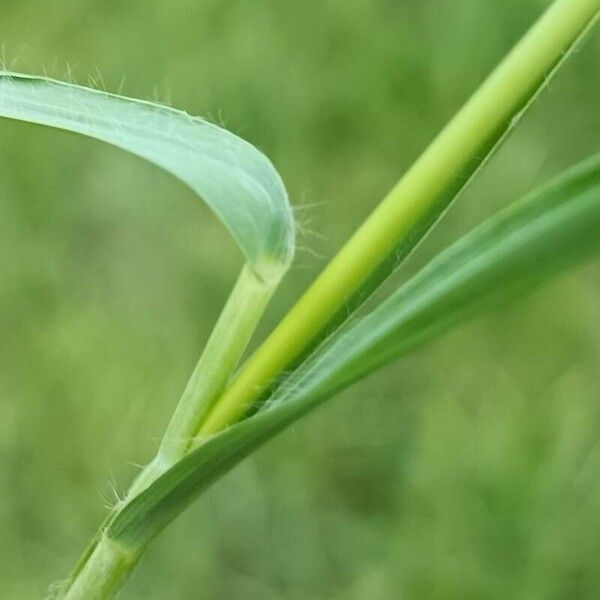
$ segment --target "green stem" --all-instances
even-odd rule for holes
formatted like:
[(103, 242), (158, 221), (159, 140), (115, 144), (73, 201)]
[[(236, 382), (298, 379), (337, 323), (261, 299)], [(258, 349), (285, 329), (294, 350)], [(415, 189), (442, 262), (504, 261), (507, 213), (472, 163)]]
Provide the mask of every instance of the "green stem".
[(64, 600), (109, 600), (115, 597), (121, 587), (137, 563), (144, 549), (128, 549), (123, 547), (115, 541), (103, 536), (99, 541), (75, 580), (71, 582), (68, 588), (60, 598)]
[(124, 500), (107, 519), (99, 535), (99, 541), (86, 550), (61, 597), (69, 600), (86, 599), (104, 600), (112, 598), (136, 563), (144, 548), (125, 549), (105, 535), (104, 531), (121, 508), (134, 498), (185, 455), (199, 426), (215, 400), (223, 390), (237, 365), (267, 304), (278, 284), (280, 276), (266, 282), (249, 266), (245, 265), (214, 328), (202, 354), (168, 425), (155, 458), (148, 464), (132, 484)]
[(201, 421), (225, 386), (238, 363), (279, 281), (266, 282), (258, 277), (252, 269), (245, 265), (214, 328), (202, 355), (188, 383), (166, 430), (159, 448), (158, 455), (163, 463), (172, 464), (180, 459), (189, 448), (190, 440), (195, 434)]
[(168, 425), (156, 456), (142, 472), (129, 490), (128, 499), (133, 498), (184, 456), (203, 419), (226, 386), (244, 351), (266, 306), (278, 284), (279, 279), (267, 282), (259, 277), (249, 266), (245, 265), (236, 283)]
[(331, 262), (268, 338), (246, 363), (234, 381), (215, 405), (199, 430), (199, 437), (220, 431), (238, 420), (261, 396), (271, 383), (303, 353), (349, 300), (404, 240), (406, 245), (414, 247), (413, 237), (421, 238), (436, 219), (431, 220), (431, 213), (438, 215), (451, 200), (443, 198), (447, 191), (457, 187), (456, 182), (475, 169), (469, 166), (493, 140), (498, 139), (498, 132), (507, 129), (556, 64), (590, 24), (600, 9), (600, 0), (557, 0), (523, 38), (427, 149)]

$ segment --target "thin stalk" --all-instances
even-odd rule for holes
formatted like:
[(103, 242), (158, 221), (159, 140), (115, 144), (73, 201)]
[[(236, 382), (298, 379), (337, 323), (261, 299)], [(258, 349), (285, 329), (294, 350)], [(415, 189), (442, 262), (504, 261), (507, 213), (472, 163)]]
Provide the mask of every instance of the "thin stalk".
[(129, 490), (127, 498), (131, 499), (184, 456), (203, 419), (215, 401), (225, 388), (245, 349), (266, 306), (278, 284), (279, 280), (266, 281), (258, 276), (253, 269), (245, 265), (212, 332), (210, 337), (167, 427), (155, 457), (140, 474)]
[(456, 189), (460, 178), (474, 171), (470, 164), (499, 137), (498, 132), (507, 129), (552, 69), (592, 22), (600, 9), (600, 0), (557, 0), (513, 49), (362, 225), (267, 339), (246, 363), (230, 386), (212, 409), (198, 431), (199, 438), (219, 431), (238, 420), (262, 395), (271, 383), (303, 353), (353, 296), (404, 240), (410, 246), (412, 238), (421, 238), (443, 210), (443, 198), (449, 189)]
[(189, 447), (190, 440), (197, 430), (199, 423), (224, 388), (237, 365), (279, 281), (267, 282), (260, 278), (249, 266), (245, 265), (212, 332), (204, 351), (187, 385), (162, 439), (158, 454), (161, 460), (168, 463), (176, 462), (183, 456)]
[(97, 541), (92, 543), (82, 556), (64, 591), (60, 597), (69, 600), (89, 599), (106, 600), (112, 598), (139, 559), (147, 542), (135, 548), (125, 548), (105, 535), (105, 531), (119, 510), (183, 457), (187, 451), (202, 419), (226, 385), (238, 363), (267, 304), (279, 282), (280, 274), (269, 281), (264, 280), (249, 266), (245, 265), (241, 272), (169, 423), (155, 457), (144, 469), (130, 487), (123, 502), (119, 504), (107, 518), (98, 534)]

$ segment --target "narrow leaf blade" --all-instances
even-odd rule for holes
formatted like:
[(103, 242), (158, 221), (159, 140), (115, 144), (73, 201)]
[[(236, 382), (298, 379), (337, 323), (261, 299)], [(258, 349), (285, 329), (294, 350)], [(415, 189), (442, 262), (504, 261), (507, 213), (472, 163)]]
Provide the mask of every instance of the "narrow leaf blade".
[[(415, 276), (366, 317), (352, 325), (315, 359), (308, 377), (315, 385), (318, 378), (330, 393), (369, 373), (484, 309), (520, 297), (550, 277), (600, 250), (600, 153), (540, 190), (515, 203), (478, 227), (439, 255)], [(288, 392), (284, 391), (276, 402), (281, 402)], [(298, 382), (291, 381), (291, 388), (298, 387)]]

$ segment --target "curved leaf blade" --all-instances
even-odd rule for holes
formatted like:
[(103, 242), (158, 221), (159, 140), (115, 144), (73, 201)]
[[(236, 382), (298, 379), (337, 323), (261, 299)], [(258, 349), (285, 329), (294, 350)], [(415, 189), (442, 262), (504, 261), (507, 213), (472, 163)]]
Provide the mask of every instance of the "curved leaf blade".
[(119, 512), (106, 531), (106, 535), (126, 545), (136, 546), (152, 538), (187, 506), (195, 497), (257, 447), (308, 411), (352, 382), (488, 307), (520, 296), (551, 276), (600, 250), (600, 154), (541, 190), (516, 203), (474, 230), (445, 251), (363, 320), (356, 322), (297, 371), (260, 412), (205, 441)]
[(250, 264), (263, 277), (279, 276), (290, 265), (294, 250), (294, 221), (286, 191), (279, 175), (267, 157), (250, 144), (226, 130), (199, 118), (189, 116), (184, 112), (157, 104), (116, 95), (51, 79), (0, 71), (0, 116), (66, 130), (104, 141), (154, 163), (185, 183), (205, 201), (231, 232)]

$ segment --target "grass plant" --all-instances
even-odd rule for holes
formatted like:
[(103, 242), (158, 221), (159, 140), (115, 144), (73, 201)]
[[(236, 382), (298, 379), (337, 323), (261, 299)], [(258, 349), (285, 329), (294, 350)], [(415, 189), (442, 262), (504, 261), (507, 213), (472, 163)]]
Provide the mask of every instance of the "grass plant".
[(258, 446), (341, 389), (490, 306), (520, 297), (553, 275), (584, 260), (600, 250), (600, 155), (595, 155), (476, 228), (445, 251), (374, 309), (364, 310), (364, 302), (413, 251), (493, 153), (598, 18), (600, 0), (557, 0), (511, 51), (366, 220), (255, 353), (237, 369), (260, 318), (294, 258), (295, 228), (287, 193), (275, 168), (261, 152), (228, 131), (169, 108), (45, 78), (5, 72), (0, 73), (0, 116), (70, 131), (104, 141), (156, 164), (187, 184), (207, 203), (231, 233), (247, 260), (159, 445), (158, 451), (107, 517), (77, 565), (57, 593), (60, 599), (107, 599), (116, 595), (151, 541), (203, 491)]

